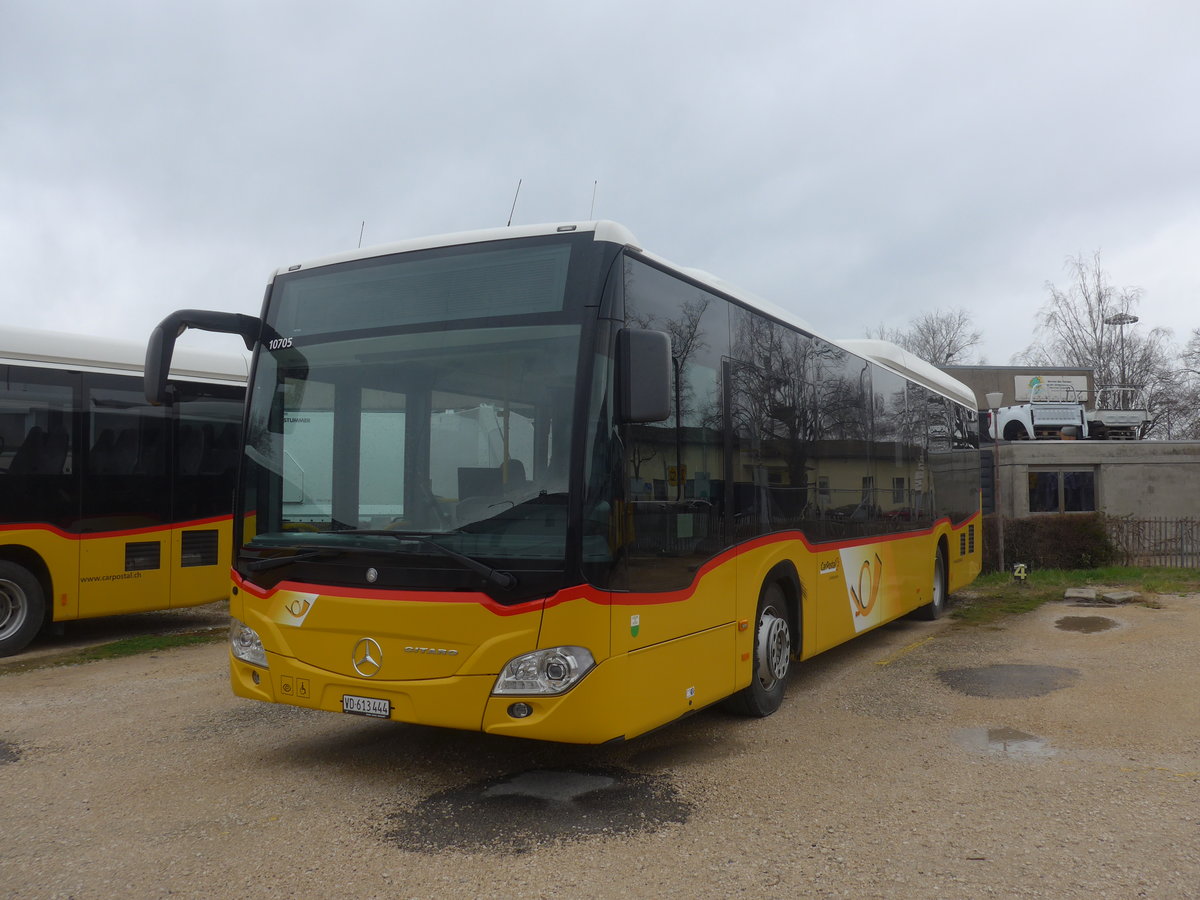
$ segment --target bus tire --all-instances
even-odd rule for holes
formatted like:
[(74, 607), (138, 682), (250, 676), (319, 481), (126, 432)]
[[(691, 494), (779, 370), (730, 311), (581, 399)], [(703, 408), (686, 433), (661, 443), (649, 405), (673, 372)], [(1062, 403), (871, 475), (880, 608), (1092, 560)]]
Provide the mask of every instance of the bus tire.
[(761, 718), (773, 714), (782, 703), (790, 668), (792, 649), (792, 637), (786, 591), (778, 580), (771, 580), (763, 586), (757, 606), (755, 623), (752, 678), (750, 685), (731, 697), (731, 706), (735, 711), (748, 716)]
[(945, 555), (939, 546), (935, 555), (931, 601), (915, 611), (917, 618), (931, 621), (940, 618), (945, 612), (947, 600), (947, 577)]
[(46, 611), (44, 593), (38, 579), (22, 566), (6, 560), (0, 560), (0, 656), (6, 656), (19, 652), (33, 640), (44, 624)]

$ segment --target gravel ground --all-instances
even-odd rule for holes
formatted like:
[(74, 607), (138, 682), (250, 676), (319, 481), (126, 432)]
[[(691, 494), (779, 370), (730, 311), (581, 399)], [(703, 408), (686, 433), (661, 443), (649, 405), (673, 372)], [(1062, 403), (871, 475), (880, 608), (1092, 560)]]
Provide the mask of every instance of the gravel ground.
[(0, 675), (0, 896), (13, 898), (212, 897), (651, 897), (1058, 898), (1197, 897), (1200, 890), (1200, 596), (1159, 598), (1164, 607), (1077, 608), (1057, 602), (993, 628), (902, 621), (799, 666), (783, 710), (769, 719), (749, 722), (712, 709), (626, 745), (588, 748), (537, 744), (258, 704), (233, 697), (226, 683), (224, 644), (216, 643), (118, 660)]

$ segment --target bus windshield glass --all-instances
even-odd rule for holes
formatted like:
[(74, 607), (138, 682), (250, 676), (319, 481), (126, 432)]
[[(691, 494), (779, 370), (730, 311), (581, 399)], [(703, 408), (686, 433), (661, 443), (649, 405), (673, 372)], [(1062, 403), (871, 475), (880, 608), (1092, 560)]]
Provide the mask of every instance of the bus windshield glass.
[(571, 423), (584, 308), (569, 288), (571, 244), (507, 242), (504, 250), (471, 247), (398, 255), (285, 276), (276, 281), (266, 323), (276, 336), (259, 351), (248, 419), (242, 510), (246, 513), (242, 557), (247, 573), (285, 571), (289, 554), (299, 563), (329, 567), (332, 560), (380, 555), (379, 571), (402, 566), (406, 585), (463, 589), (478, 585), (481, 569), (562, 571), (565, 556)]

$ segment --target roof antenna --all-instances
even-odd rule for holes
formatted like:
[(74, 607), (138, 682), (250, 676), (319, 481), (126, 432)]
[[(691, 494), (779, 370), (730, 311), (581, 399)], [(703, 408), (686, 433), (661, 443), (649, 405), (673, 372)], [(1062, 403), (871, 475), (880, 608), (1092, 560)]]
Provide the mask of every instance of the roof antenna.
[(591, 208), (589, 212), (589, 220), (594, 219), (594, 211), (596, 195), (598, 184), (598, 179), (594, 183), (594, 184)]
[(363, 236), (365, 229), (365, 220), (363, 220), (360, 229), (360, 233), (358, 243), (358, 248), (361, 248)]
[(511, 209), (510, 210), (510, 215), (506, 226), (511, 226), (513, 216), (522, 181), (522, 179), (519, 179)]

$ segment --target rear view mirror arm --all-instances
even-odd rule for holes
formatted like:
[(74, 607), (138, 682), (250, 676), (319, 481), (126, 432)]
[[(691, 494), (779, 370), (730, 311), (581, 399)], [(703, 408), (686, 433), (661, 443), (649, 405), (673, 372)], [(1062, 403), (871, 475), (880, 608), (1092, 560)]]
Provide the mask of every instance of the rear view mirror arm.
[(151, 334), (147, 347), (144, 374), (144, 387), (147, 400), (154, 405), (160, 405), (166, 402), (166, 384), (170, 369), (176, 339), (187, 329), (194, 328), (211, 332), (237, 334), (241, 336), (248, 350), (253, 350), (261, 331), (262, 321), (257, 317), (234, 313), (202, 310), (180, 310), (170, 314), (159, 323)]

